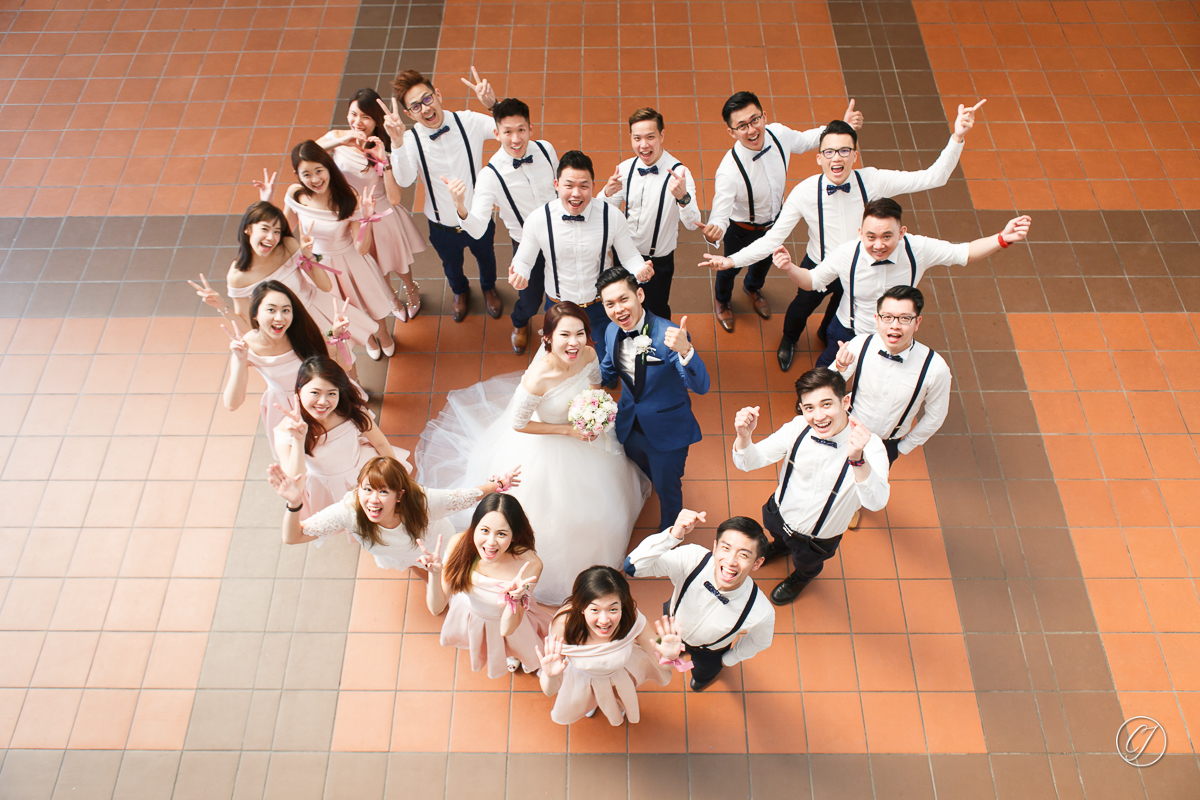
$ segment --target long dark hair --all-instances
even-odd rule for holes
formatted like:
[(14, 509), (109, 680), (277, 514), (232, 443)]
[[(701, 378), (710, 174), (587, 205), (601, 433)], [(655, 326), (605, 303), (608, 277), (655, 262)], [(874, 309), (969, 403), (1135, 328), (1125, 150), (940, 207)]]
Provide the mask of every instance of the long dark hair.
[[(291, 158), (293, 169), (297, 174), (300, 164), (305, 161), (317, 163), (326, 168), (329, 175), (329, 187), (332, 204), (339, 220), (345, 220), (352, 216), (358, 204), (357, 196), (338, 167), (325, 149), (312, 140), (304, 140), (292, 149)], [(296, 193), (296, 197), (311, 197), (312, 193), (302, 182)]]
[(512, 532), (512, 538), (507, 551), (510, 555), (516, 556), (535, 549), (534, 533), (525, 512), (517, 499), (508, 494), (494, 493), (484, 498), (475, 509), (468, 529), (459, 538), (454, 548), (446, 557), (443, 568), (444, 580), (452, 593), (469, 591), (471, 587), (471, 575), (478, 558), (473, 539), (475, 530), (484, 516), (493, 511), (501, 513), (505, 518)]
[(591, 333), (591, 325), (586, 313), (581, 307), (570, 301), (558, 302), (546, 312), (543, 322), (543, 331), (542, 338), (548, 353), (550, 349), (551, 341), (554, 332), (565, 317), (573, 317), (583, 324), (587, 345), (594, 345)]
[(357, 90), (349, 99), (349, 103), (356, 103), (360, 113), (370, 117), (375, 122), (375, 128), (371, 135), (378, 137), (383, 143), (385, 148), (390, 151), (392, 147), (391, 139), (384, 128), (384, 119), (381, 107), (379, 106), (380, 96), (374, 89), (368, 87)]
[(327, 434), (327, 430), (320, 421), (311, 416), (303, 404), (300, 397), (303, 387), (315, 379), (322, 379), (332, 384), (338, 392), (338, 402), (334, 412), (350, 420), (360, 432), (365, 432), (374, 427), (361, 394), (354, 387), (345, 371), (334, 361), (326, 356), (315, 356), (305, 360), (298, 371), (295, 386), (300, 413), (308, 427), (305, 442), (305, 453), (311, 456), (319, 439)]
[(426, 495), (422, 487), (413, 480), (401, 463), (394, 458), (379, 456), (368, 461), (359, 472), (355, 492), (356, 523), (359, 535), (370, 545), (382, 544), (383, 540), (379, 530), (380, 526), (368, 518), (358, 499), (357, 490), (366, 481), (374, 488), (388, 488), (397, 495), (397, 510), (403, 527), (414, 544), (425, 533), (429, 521)]
[(279, 223), (281, 232), (280, 245), (285, 239), (293, 236), (284, 213), (278, 208), (269, 202), (260, 200), (254, 203), (247, 208), (242, 218), (238, 231), (238, 252), (233, 267), (240, 272), (248, 271), (251, 267), (254, 255), (250, 243), (250, 238), (246, 231), (254, 225), (264, 221)]
[(567, 644), (576, 645), (586, 644), (589, 632), (584, 613), (587, 607), (598, 599), (611, 595), (616, 595), (621, 605), (621, 620), (611, 640), (616, 641), (627, 636), (637, 620), (637, 608), (627, 580), (621, 572), (608, 566), (596, 565), (585, 570), (576, 577), (571, 595), (555, 617), (566, 616), (563, 638)]
[(257, 312), (265, 296), (272, 291), (286, 295), (291, 303), (293, 314), (292, 322), (285, 333), (296, 355), (303, 360), (328, 355), (328, 349), (320, 329), (295, 294), (285, 285), (275, 280), (267, 280), (257, 285), (251, 297), (249, 314), (251, 326), (254, 330), (258, 330)]

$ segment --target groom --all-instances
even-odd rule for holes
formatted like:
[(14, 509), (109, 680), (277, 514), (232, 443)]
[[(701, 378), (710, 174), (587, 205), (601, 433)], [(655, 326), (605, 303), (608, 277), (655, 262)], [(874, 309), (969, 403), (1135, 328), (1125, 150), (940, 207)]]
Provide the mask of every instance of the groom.
[(684, 316), (678, 326), (643, 309), (645, 295), (635, 276), (619, 266), (602, 271), (596, 284), (604, 310), (612, 323), (605, 332), (605, 350), (601, 363), (602, 383), (607, 385), (619, 375), (625, 385), (619, 403), (615, 431), (627, 454), (651, 480), (660, 500), (660, 531), (674, 524), (683, 506), (681, 482), (690, 445), (701, 441), (701, 430), (691, 410), (689, 391), (704, 395), (710, 387), (706, 368), (690, 343)]

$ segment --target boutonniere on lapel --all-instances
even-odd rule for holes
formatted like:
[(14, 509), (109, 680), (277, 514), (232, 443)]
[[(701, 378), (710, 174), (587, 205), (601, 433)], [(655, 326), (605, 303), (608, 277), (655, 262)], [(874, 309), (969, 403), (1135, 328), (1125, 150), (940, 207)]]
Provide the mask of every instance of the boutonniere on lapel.
[(649, 328), (649, 322), (643, 326), (641, 333), (633, 339), (633, 343), (636, 356), (642, 356), (655, 353), (651, 338), (648, 334)]

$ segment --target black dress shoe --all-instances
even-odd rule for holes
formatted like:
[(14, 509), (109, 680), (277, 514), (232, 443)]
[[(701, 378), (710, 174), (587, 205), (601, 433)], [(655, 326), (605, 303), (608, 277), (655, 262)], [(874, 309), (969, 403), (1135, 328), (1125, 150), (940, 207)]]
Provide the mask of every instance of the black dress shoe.
[(719, 675), (719, 672), (706, 680), (707, 681), (700, 682), (693, 678), (690, 681), (690, 688), (694, 691), (698, 692), (703, 690), (713, 683)]
[(777, 357), (779, 365), (782, 371), (787, 372), (792, 365), (795, 351), (796, 343), (786, 339), (782, 339), (777, 352)]
[(772, 540), (765, 555), (766, 562), (782, 557), (790, 555), (790, 551), (785, 541), (781, 538)]
[(774, 588), (769, 596), (774, 605), (784, 606), (794, 602), (808, 584), (811, 579), (800, 578), (797, 573), (793, 572)]

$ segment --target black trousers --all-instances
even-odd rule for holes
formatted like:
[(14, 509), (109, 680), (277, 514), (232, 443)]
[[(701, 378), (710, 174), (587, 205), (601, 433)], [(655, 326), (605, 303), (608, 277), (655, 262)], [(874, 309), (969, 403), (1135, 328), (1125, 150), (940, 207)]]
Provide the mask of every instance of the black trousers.
[[(728, 257), (744, 249), (764, 236), (769, 229), (754, 231), (747, 230), (731, 222), (724, 236), (724, 255)], [(734, 268), (717, 272), (714, 281), (714, 296), (717, 301), (728, 304), (731, 300), (736, 278), (743, 268)], [(772, 256), (768, 257), (748, 266), (744, 286), (749, 291), (761, 291), (772, 265)]]
[(453, 294), (463, 294), (469, 290), (469, 280), (465, 277), (463, 269), (465, 261), (464, 250), (469, 250), (478, 263), (480, 287), (485, 291), (494, 289), (496, 278), (496, 262), (494, 250), (495, 220), (491, 221), (484, 235), (476, 240), (464, 231), (438, 224), (429, 220), (429, 240), (442, 262), (444, 272)]
[(786, 535), (784, 539), (791, 556), (795, 573), (806, 580), (810, 580), (821, 573), (824, 563), (835, 555), (843, 535), (820, 539), (813, 539), (809, 537)]
[[(518, 299), (514, 305), (510, 318), (514, 328), (523, 328), (529, 323), (530, 319), (539, 313), (545, 296), (545, 254), (539, 253), (528, 280), (528, 285), (525, 289), (519, 290)], [(514, 257), (519, 247), (519, 242), (512, 241)]]
[(899, 439), (884, 439), (883, 443), (889, 459), (889, 465), (894, 464), (900, 454), (898, 447), (901, 440)]
[(641, 286), (645, 295), (644, 307), (656, 315), (667, 320), (671, 320), (670, 297), (671, 287), (675, 268), (674, 251), (665, 255), (652, 257), (645, 257), (653, 263), (654, 276), (647, 282)]
[[(784, 339), (793, 343), (797, 342), (804, 331), (810, 316), (825, 298), (830, 298), (819, 331), (819, 335), (825, 336), (831, 319), (835, 316), (844, 291), (839, 280), (823, 291), (808, 291), (797, 288), (797, 293), (786, 311), (783, 332)], [(812, 270), (816, 265), (806, 254), (799, 266), (803, 269)]]
[(690, 659), (693, 663), (691, 678), (699, 683), (706, 683), (715, 678), (723, 668), (722, 655), (730, 649), (732, 645), (716, 650), (712, 650), (690, 646), (685, 643), (685, 649)]

